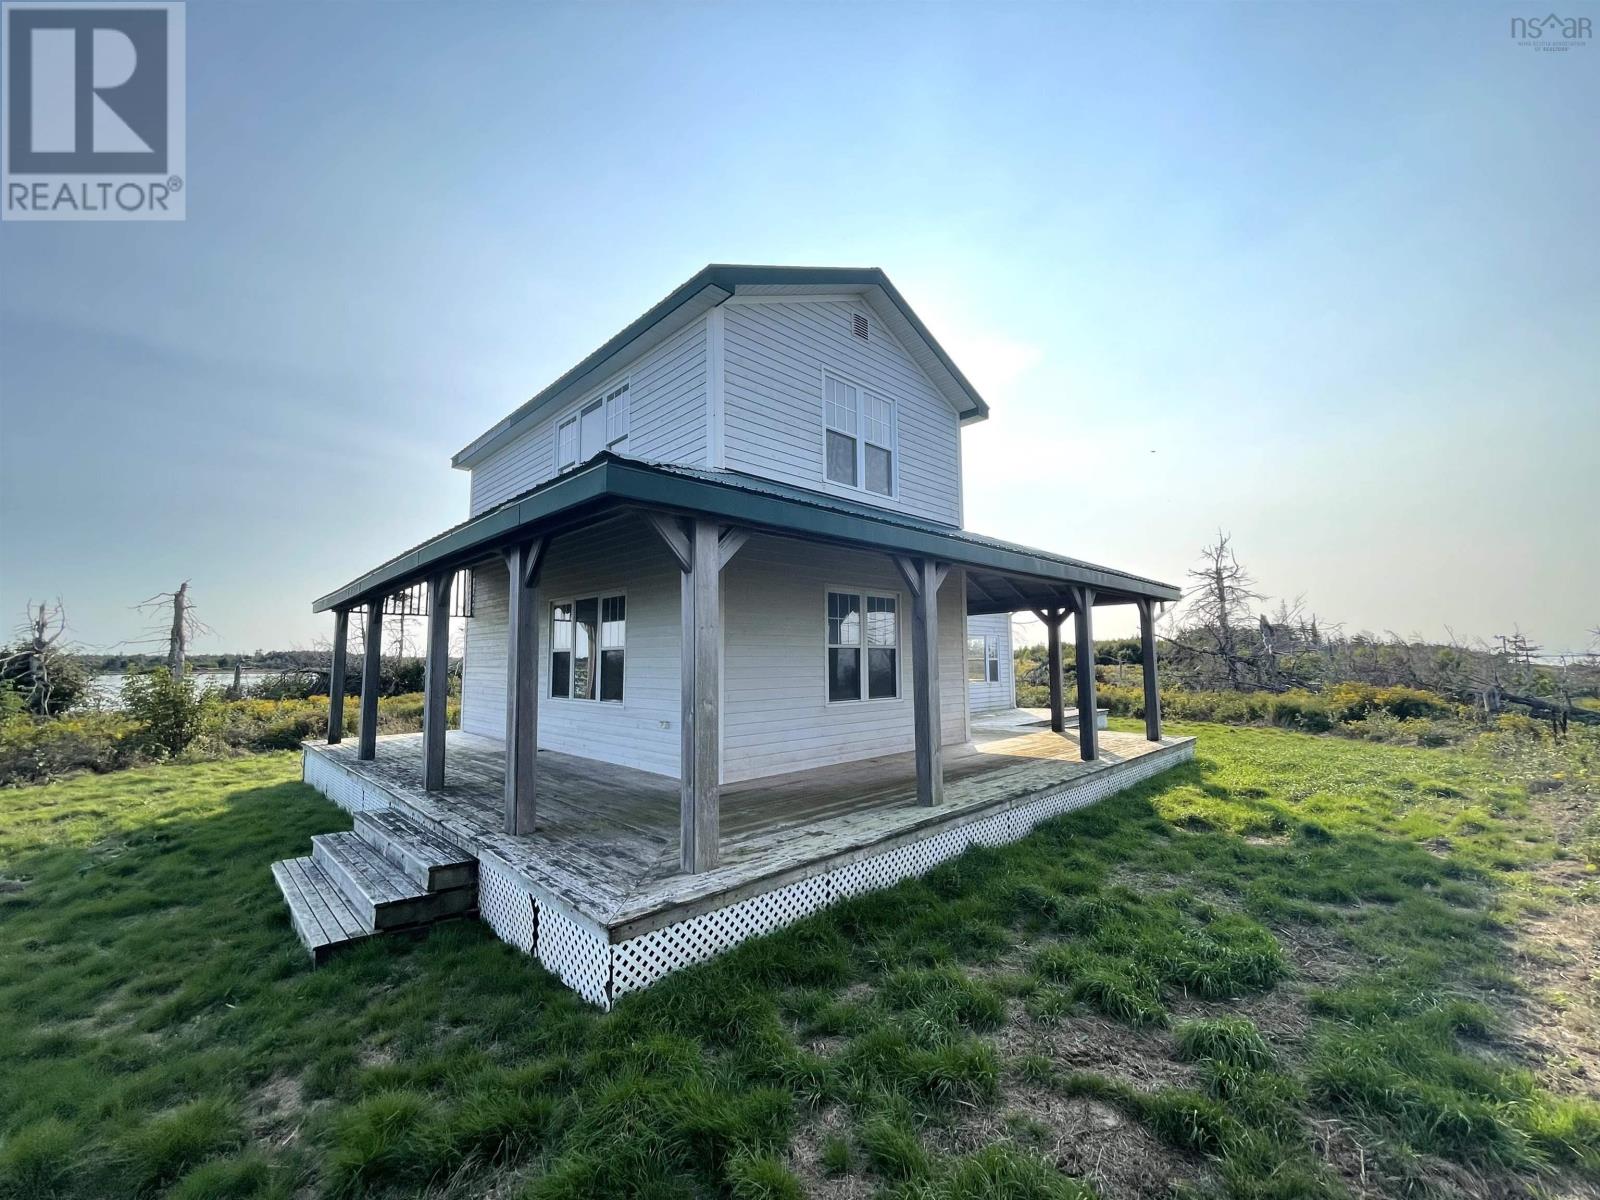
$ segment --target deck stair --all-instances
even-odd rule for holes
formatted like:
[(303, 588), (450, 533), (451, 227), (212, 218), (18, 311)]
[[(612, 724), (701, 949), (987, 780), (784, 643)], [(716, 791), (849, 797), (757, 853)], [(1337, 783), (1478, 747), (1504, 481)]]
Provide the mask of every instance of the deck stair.
[(311, 855), (273, 864), (273, 874), (290, 909), (291, 923), (318, 965), (336, 951), (378, 933), (415, 929), (474, 912), (477, 905), (477, 863), (472, 856), (390, 809), (358, 814), (354, 831), (313, 835)]

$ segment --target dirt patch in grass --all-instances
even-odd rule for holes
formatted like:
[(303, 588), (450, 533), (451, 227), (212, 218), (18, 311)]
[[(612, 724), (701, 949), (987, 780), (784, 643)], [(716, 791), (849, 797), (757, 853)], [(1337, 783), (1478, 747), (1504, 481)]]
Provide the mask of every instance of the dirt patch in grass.
[(300, 1081), (296, 1076), (278, 1075), (250, 1093), (246, 1107), (247, 1120), (254, 1136), (267, 1140), (280, 1147), (286, 1147), (298, 1140), (303, 1125), (307, 1107)]
[[(1600, 1098), (1600, 901), (1579, 898), (1596, 890), (1596, 877), (1581, 859), (1569, 857), (1552, 860), (1534, 871), (1535, 882), (1561, 895), (1553, 911), (1521, 920), (1514, 934), (1514, 973), (1526, 992), (1507, 1007), (1515, 1047), (1554, 1092)], [(1533, 809), (1552, 823), (1559, 841), (1568, 845), (1595, 810), (1594, 798), (1547, 792), (1532, 798)]]
[(1196, 1087), (1199, 1076), (1193, 1067), (1176, 1060), (1170, 1036), (1164, 1031), (1138, 1029), (1092, 1015), (1074, 1015), (1055, 1020), (1037, 1020), (1016, 1006), (1007, 1025), (997, 1036), (998, 1047), (1008, 1063), (1029, 1055), (1044, 1055), (1060, 1073), (1087, 1072), (1122, 1080), (1144, 1091), (1167, 1087)]
[(1134, 1200), (1165, 1195), (1181, 1184), (1197, 1186), (1209, 1175), (1202, 1162), (1164, 1146), (1142, 1124), (1101, 1101), (1086, 1097), (1064, 1097), (1050, 1090), (1019, 1084), (1006, 1089), (1001, 1104), (962, 1122), (941, 1149), (965, 1154), (997, 1142), (1012, 1141), (1049, 1159), (1060, 1171), (1089, 1183), (1103, 1200)]
[(854, 1171), (839, 1173), (829, 1172), (824, 1163), (824, 1145), (828, 1140), (839, 1138), (850, 1141), (850, 1123), (847, 1114), (839, 1107), (830, 1107), (816, 1114), (815, 1118), (793, 1134), (786, 1158), (786, 1164), (800, 1182), (805, 1196), (830, 1200), (866, 1200), (877, 1191), (873, 1183)]

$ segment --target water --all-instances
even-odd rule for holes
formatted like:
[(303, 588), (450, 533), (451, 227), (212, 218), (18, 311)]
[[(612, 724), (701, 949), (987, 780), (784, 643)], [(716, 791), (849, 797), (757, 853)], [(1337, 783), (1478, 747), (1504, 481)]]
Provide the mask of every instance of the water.
[[(123, 683), (127, 676), (122, 673), (96, 674), (92, 679), (87, 699), (89, 706), (105, 709), (120, 708)], [(223, 690), (232, 684), (233, 671), (222, 671), (193, 671), (185, 673), (195, 680), (201, 689)], [(247, 688), (252, 684), (278, 673), (264, 670), (243, 670), (241, 674), (241, 682)]]

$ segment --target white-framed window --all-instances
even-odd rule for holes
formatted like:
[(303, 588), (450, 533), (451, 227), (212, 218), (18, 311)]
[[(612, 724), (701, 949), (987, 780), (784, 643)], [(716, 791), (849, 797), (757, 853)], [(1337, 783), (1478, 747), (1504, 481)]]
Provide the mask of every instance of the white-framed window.
[(896, 477), (896, 403), (892, 400), (830, 374), (824, 376), (825, 474), (828, 481), (886, 496), (894, 496)]
[(550, 604), (549, 694), (553, 698), (613, 702), (623, 702), (625, 691), (626, 595), (614, 594), (555, 601)]
[(999, 683), (999, 638), (994, 634), (981, 635), (969, 635), (967, 640), (968, 650), (968, 661), (967, 671), (969, 683)]
[(558, 471), (566, 470), (588, 460), (604, 449), (620, 450), (628, 437), (630, 420), (630, 383), (623, 381), (592, 396), (573, 408), (556, 423), (556, 465)]
[(900, 677), (898, 595), (830, 589), (827, 593), (826, 649), (827, 699), (830, 703), (898, 698)]
[(606, 437), (607, 448), (613, 448), (628, 437), (629, 429), (629, 384), (625, 382), (609, 392), (606, 397), (607, 430)]

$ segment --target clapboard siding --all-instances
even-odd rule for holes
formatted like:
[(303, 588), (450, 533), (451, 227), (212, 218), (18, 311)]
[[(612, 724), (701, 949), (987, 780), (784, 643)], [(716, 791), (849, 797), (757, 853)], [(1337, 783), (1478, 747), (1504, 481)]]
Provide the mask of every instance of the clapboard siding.
[[(755, 535), (741, 550), (724, 573), (723, 775), (729, 782), (913, 749), (909, 605), (903, 581), (885, 555)], [(560, 539), (552, 546), (536, 595), (541, 620), (539, 746), (677, 776), (680, 732), (679, 575), (654, 533), (632, 517)], [(553, 600), (617, 590), (628, 594), (626, 697), (622, 706), (548, 698), (548, 605)], [(832, 705), (825, 701), (825, 595), (830, 586), (896, 594), (900, 599), (900, 698)], [(468, 621), (461, 726), (470, 732), (503, 739), (505, 714), (506, 574), (497, 564), (475, 570), (475, 616)], [(964, 584), (954, 571), (939, 593), (942, 720), (946, 745), (967, 740)]]
[[(658, 537), (640, 519), (629, 517), (556, 539), (549, 549), (535, 597), (540, 624), (538, 741), (541, 749), (551, 749), (676, 777), (679, 761), (680, 670), (679, 571)], [(569, 700), (549, 697), (549, 603), (554, 600), (620, 592), (627, 595), (627, 616), (624, 700), (620, 703)], [(506, 575), (503, 567), (491, 566), (475, 570), (475, 614), (468, 622), (461, 722), (464, 731), (504, 738), (506, 671)]]
[[(959, 423), (955, 412), (895, 340), (875, 321), (865, 304), (850, 301), (730, 305), (725, 308), (724, 446), (726, 467), (955, 525), (960, 523)], [(824, 475), (823, 370), (831, 370), (896, 401), (898, 430), (898, 494), (882, 497), (827, 482)], [(871, 338), (864, 343), (849, 330), (856, 314), (871, 318)]]
[[(751, 537), (723, 574), (725, 633), (723, 719), (724, 780), (731, 782), (913, 749), (909, 599), (901, 576), (885, 555), (764, 536)], [(839, 704), (826, 702), (826, 591), (831, 587), (868, 590), (900, 597), (900, 698)], [(964, 643), (964, 583), (955, 571), (940, 592), (941, 711), (945, 743), (956, 744), (966, 741), (966, 696), (962, 659)]]
[[(630, 379), (630, 433), (620, 452), (647, 461), (706, 465), (706, 329), (702, 320), (642, 356), (638, 361), (608, 381), (608, 387), (625, 377)], [(554, 409), (532, 429), (472, 468), (470, 513), (477, 514), (550, 478), (554, 471), (556, 423), (576, 406), (576, 402)]]
[(999, 682), (969, 682), (970, 710), (975, 713), (1015, 707), (1014, 664), (1012, 650), (1010, 613), (968, 617), (968, 631), (973, 636), (987, 635), (997, 637), (999, 645)]

